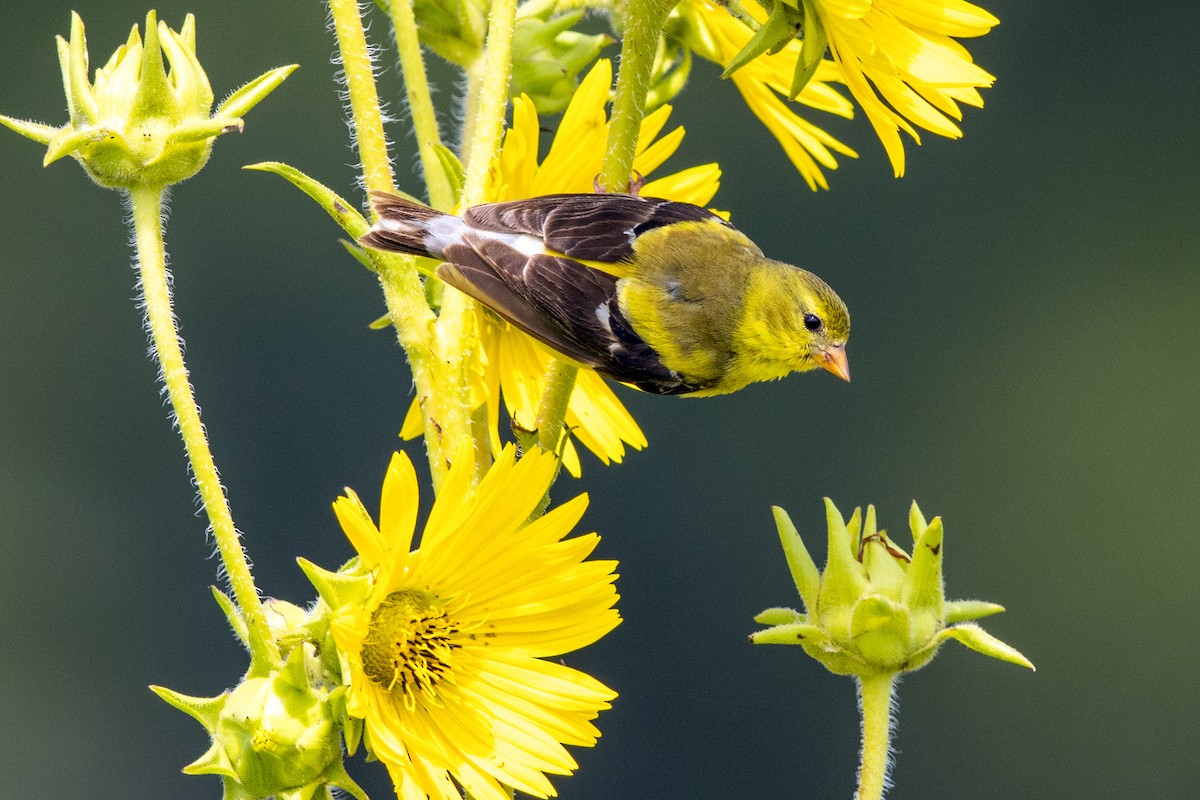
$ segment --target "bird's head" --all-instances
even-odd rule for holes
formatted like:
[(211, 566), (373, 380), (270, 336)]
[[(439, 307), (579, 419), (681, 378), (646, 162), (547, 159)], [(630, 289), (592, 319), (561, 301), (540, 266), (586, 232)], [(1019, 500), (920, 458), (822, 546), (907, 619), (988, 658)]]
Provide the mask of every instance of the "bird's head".
[(798, 313), (801, 324), (810, 337), (809, 352), (817, 365), (846, 381), (851, 381), (846, 351), (846, 346), (850, 329), (850, 320), (848, 310), (839, 296), (822, 280), (811, 273), (801, 271), (801, 282), (805, 290), (799, 293), (800, 305)]

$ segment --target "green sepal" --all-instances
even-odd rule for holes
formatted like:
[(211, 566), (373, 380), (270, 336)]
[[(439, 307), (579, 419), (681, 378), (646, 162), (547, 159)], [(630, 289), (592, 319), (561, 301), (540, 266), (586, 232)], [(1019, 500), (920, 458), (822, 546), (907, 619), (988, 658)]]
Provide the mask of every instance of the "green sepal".
[(930, 524), (924, 525), (924, 519), (914, 501), (913, 506), (914, 511), (910, 516), (914, 546), (912, 560), (908, 567), (901, 600), (913, 610), (920, 609), (930, 611), (940, 622), (945, 616), (944, 590), (942, 577), (943, 565), (943, 543), (944, 533), (941, 519), (937, 516)]
[(348, 202), (323, 184), (291, 166), (280, 162), (261, 162), (256, 164), (246, 165), (243, 169), (273, 173), (287, 180), (317, 202), (352, 239), (356, 240), (367, 232), (370, 226), (367, 220)]
[(86, 128), (75, 130), (69, 127), (65, 127), (58, 130), (48, 143), (48, 148), (43, 160), (43, 166), (46, 167), (65, 156), (74, 154), (86, 145), (99, 141), (110, 140), (124, 144), (124, 138), (117, 131), (106, 128)]
[(244, 129), (244, 121), (239, 118), (214, 118), (214, 119), (180, 125), (172, 129), (165, 139), (166, 147), (181, 144), (189, 144), (206, 141), (223, 134), (233, 132), (241, 133)]
[(935, 637), (939, 642), (951, 638), (956, 640), (973, 650), (997, 659), (1036, 670), (1035, 666), (1021, 653), (973, 623), (965, 623), (946, 628)]
[(850, 635), (852, 609), (858, 598), (868, 591), (870, 585), (863, 566), (857, 559), (857, 555), (862, 527), (861, 509), (856, 508), (849, 522), (845, 521), (836, 507), (829, 498), (825, 498), (828, 531), (827, 564), (820, 583), (820, 592), (816, 608), (821, 624), (833, 636), (840, 639)]
[(59, 129), (42, 123), (0, 115), (0, 123), (17, 133), (43, 145), (48, 145)]
[(807, 622), (807, 615), (787, 607), (773, 607), (763, 611), (754, 617), (754, 621), (762, 625), (774, 626)]
[(221, 609), (235, 634), (245, 647), (249, 647), (249, 637), (247, 625), (240, 611), (232, 599), (215, 586), (209, 586), (214, 598)]
[(974, 620), (1004, 612), (1005, 608), (1001, 605), (984, 601), (961, 600), (945, 602), (945, 623), (949, 625)]
[(803, 27), (804, 17), (798, 10), (782, 3), (777, 3), (766, 20), (760, 24), (754, 35), (740, 51), (733, 58), (722, 73), (721, 78), (727, 78), (739, 69), (765, 53), (776, 53), (795, 37)]
[(647, 94), (646, 103), (646, 114), (650, 113), (672, 100), (684, 89), (689, 78), (692, 65), (692, 51), (685, 47), (676, 48), (676, 52), (670, 57), (666, 57), (664, 43), (660, 40), (659, 53), (651, 79), (651, 87)]
[(819, 17), (815, 12), (812, 2), (804, 2), (803, 42), (800, 55), (797, 59), (788, 98), (795, 100), (814, 76), (822, 61), (828, 44), (827, 35)]
[(828, 635), (817, 625), (806, 623), (794, 622), (774, 626), (751, 634), (750, 641), (755, 644), (787, 644), (791, 645), (810, 644), (820, 646), (832, 643)]
[(441, 143), (434, 143), (433, 147), (452, 194), (452, 199), (455, 209), (461, 200), (461, 195), (465, 180), (465, 168), (455, 153)]
[(297, 562), (322, 599), (329, 607), (334, 609), (359, 602), (369, 595), (371, 587), (371, 577), (369, 573), (343, 572), (330, 572), (303, 558), (297, 558)]
[(860, 658), (877, 669), (897, 670), (904, 664), (909, 654), (910, 644), (910, 614), (905, 607), (882, 595), (871, 595), (861, 599), (855, 606), (851, 624), (851, 639)]
[(148, 687), (159, 697), (173, 707), (187, 714), (197, 720), (207, 732), (211, 733), (216, 730), (219, 717), (228, 695), (228, 691), (212, 698), (201, 698), (188, 696), (162, 686), (152, 685)]
[(216, 108), (214, 116), (220, 118), (240, 118), (260, 102), (276, 88), (293, 72), (300, 67), (297, 63), (271, 70), (250, 81), (234, 92)]
[(799, 592), (806, 611), (810, 613), (816, 612), (820, 589), (821, 574), (786, 511), (778, 506), (773, 505), (771, 509), (792, 578)]

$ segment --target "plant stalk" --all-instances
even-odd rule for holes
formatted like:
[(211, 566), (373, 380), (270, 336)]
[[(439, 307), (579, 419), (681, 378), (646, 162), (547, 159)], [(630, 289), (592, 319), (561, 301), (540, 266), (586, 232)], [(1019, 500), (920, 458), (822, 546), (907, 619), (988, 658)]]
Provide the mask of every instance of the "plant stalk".
[(882, 800), (884, 790), (888, 784), (888, 771), (890, 764), (890, 739), (892, 723), (892, 701), (896, 676), (892, 672), (857, 678), (860, 709), (862, 716), (862, 749), (858, 788), (854, 800)]
[(279, 651), (271, 636), (265, 613), (220, 480), (188, 377), (174, 315), (166, 262), (162, 222), (163, 189), (158, 187), (132, 189), (129, 194), (144, 307), (156, 357), (197, 487), (232, 591), (247, 627), (252, 674), (265, 674), (282, 665)]

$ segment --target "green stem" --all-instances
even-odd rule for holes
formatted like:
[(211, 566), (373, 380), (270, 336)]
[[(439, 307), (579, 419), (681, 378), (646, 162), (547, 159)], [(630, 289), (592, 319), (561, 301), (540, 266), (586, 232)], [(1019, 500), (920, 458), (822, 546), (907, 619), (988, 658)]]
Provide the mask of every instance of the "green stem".
[(605, 155), (601, 175), (601, 185), (608, 191), (626, 191), (630, 184), (633, 163), (652, 73), (660, 34), (668, 15), (679, 0), (625, 0), (621, 12), (623, 35), (620, 65), (612, 107), (612, 113)]
[[(410, 257), (374, 254), (385, 299), (399, 341), (408, 359), (422, 411), (426, 445), (434, 488), (439, 489), (467, 426), (463, 397), (466, 391), (461, 367), (444, 357), (443, 337), (434, 325), (437, 319), (426, 302), (423, 285)], [(329, 4), (344, 68), (353, 119), (366, 187), (371, 190), (390, 190), (393, 185), (379, 102), (364, 31), (356, 0), (330, 0)]]
[(381, 108), (375, 84), (370, 55), (359, 11), (358, 0), (328, 0), (342, 62), (355, 127), (356, 139), (367, 190), (390, 190), (394, 187), (386, 139), (384, 135)]
[[(461, 201), (463, 208), (485, 201), (486, 182), (493, 159), (500, 146), (507, 106), (517, 0), (493, 0), (488, 19), (488, 30), (482, 58), (468, 68), (468, 106), (464, 126), (463, 159), (466, 172)], [(439, 437), (452, 449), (465, 441), (472, 442), (476, 478), (480, 477), (490, 463), (490, 444), (485, 429), (480, 433), (479, 422), (486, 417), (474, 409), (471, 394), (472, 370), (479, 357), (480, 342), (475, 303), (462, 292), (446, 291), (438, 318), (434, 342), (443, 381), (439, 383), (441, 406)]]
[(493, 158), (500, 147), (506, 113), (512, 66), (512, 47), (517, 4), (515, 0), (494, 0), (489, 14), (487, 38), (481, 67), (477, 70), (469, 68), (468, 76), (473, 85), (478, 80), (478, 91), (472, 98), (470, 88), (468, 93), (471, 103), (468, 108), (468, 136), (463, 143), (463, 161), (466, 172), (463, 193), (463, 206), (468, 207), (483, 202), (487, 179)]
[(570, 399), (574, 389), (578, 370), (576, 365), (560, 358), (554, 358), (550, 363), (545, 376), (543, 392), (536, 417), (535, 428), (537, 432), (539, 444), (543, 450), (558, 454)]
[(890, 672), (858, 678), (859, 701), (862, 718), (862, 758), (859, 773), (859, 786), (854, 800), (881, 800), (886, 786), (890, 755), (890, 738), (892, 721), (891, 707), (896, 675)]
[(211, 524), (214, 539), (234, 596), (247, 626), (252, 674), (264, 674), (282, 665), (278, 648), (271, 637), (265, 614), (218, 475), (190, 383), (174, 318), (165, 257), (162, 222), (163, 191), (161, 187), (131, 189), (129, 193), (143, 299), (154, 349), (200, 497)]
[(405, 84), (407, 98), (431, 206), (444, 211), (452, 211), (454, 200), (452, 188), (435, 149), (442, 144), (422, 53), (412, 3), (401, 0), (388, 3)]

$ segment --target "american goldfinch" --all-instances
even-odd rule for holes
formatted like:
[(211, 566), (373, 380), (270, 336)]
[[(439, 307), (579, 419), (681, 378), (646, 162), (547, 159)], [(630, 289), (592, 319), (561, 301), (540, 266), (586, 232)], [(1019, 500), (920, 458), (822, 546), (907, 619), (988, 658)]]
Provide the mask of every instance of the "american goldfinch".
[(613, 193), (552, 195), (471, 207), (460, 217), (439, 212), (388, 193), (375, 192), (371, 201), (378, 220), (360, 240), (366, 246), (442, 259), (435, 274), (557, 352), (612, 379), (657, 394), (717, 395), (818, 367), (850, 380), (845, 348), (850, 326), (846, 305), (826, 283), (808, 271), (766, 258), (758, 246), (721, 217), (695, 205), (634, 195)]

